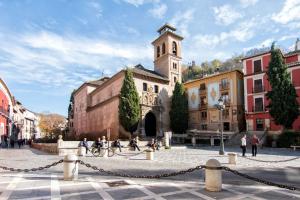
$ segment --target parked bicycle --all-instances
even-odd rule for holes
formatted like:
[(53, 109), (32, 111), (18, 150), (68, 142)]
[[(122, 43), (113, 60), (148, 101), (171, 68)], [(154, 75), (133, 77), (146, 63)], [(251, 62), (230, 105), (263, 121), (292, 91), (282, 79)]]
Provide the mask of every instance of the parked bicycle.
[(103, 157), (105, 154), (107, 150), (108, 152), (108, 157), (110, 157), (114, 156), (115, 152), (112, 147), (103, 147), (99, 148), (95, 147), (92, 147), (91, 152), (95, 157)]

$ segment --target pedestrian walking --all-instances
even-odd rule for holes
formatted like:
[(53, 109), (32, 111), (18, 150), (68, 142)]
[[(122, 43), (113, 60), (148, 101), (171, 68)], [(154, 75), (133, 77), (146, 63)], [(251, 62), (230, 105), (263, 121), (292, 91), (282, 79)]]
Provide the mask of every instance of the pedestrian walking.
[(252, 156), (256, 156), (257, 152), (257, 145), (259, 144), (259, 140), (257, 136), (255, 135), (257, 134), (253, 134), (253, 136), (251, 140), (252, 148)]
[(241, 139), (241, 144), (242, 152), (242, 156), (245, 156), (246, 150), (246, 133)]

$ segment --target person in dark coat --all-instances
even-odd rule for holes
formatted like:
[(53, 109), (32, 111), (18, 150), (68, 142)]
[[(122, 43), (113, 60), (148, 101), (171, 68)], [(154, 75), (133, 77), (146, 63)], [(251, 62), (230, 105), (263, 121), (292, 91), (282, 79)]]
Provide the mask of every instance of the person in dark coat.
[(116, 140), (112, 143), (112, 147), (117, 148), (119, 148), (119, 151), (122, 152), (121, 149), (122, 145), (121, 147), (120, 140), (118, 139)]
[(257, 145), (259, 144), (259, 140), (257, 136), (255, 135), (257, 134), (254, 134), (251, 140), (252, 148), (252, 156), (256, 156), (257, 152)]
[(132, 139), (131, 139), (129, 144), (132, 148), (133, 146), (134, 151), (137, 149), (139, 152), (140, 150), (139, 146), (138, 148), (137, 140), (138, 139), (134, 138)]
[(80, 141), (79, 146), (80, 147), (85, 147), (86, 149), (86, 155), (88, 152), (89, 148), (87, 140), (87, 138), (84, 138), (83, 141)]

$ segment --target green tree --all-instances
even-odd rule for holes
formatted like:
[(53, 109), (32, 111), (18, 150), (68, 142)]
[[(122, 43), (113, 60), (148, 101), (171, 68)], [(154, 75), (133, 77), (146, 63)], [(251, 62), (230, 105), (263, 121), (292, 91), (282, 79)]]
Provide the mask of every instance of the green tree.
[(173, 93), (171, 103), (171, 109), (169, 114), (170, 116), (170, 122), (171, 130), (176, 133), (183, 133), (187, 130), (188, 126), (188, 100), (183, 86), (184, 85), (177, 82), (173, 91)]
[(273, 117), (276, 124), (281, 125), (285, 128), (291, 128), (293, 123), (297, 118), (299, 114), (296, 90), (295, 89), (291, 81), (290, 75), (287, 71), (287, 67), (284, 62), (283, 57), (279, 49), (275, 49), (275, 44), (273, 43), (271, 47), (271, 59), (269, 64), (269, 68), (267, 73), (268, 77), (272, 90), (267, 93), (267, 98), (271, 101), (268, 107), (270, 110), (270, 115)]
[(119, 117), (120, 123), (126, 131), (130, 132), (131, 134), (136, 130), (137, 126), (140, 116), (140, 106), (138, 93), (134, 82), (132, 73), (130, 69), (125, 70), (125, 76), (121, 90), (120, 96), (119, 111)]

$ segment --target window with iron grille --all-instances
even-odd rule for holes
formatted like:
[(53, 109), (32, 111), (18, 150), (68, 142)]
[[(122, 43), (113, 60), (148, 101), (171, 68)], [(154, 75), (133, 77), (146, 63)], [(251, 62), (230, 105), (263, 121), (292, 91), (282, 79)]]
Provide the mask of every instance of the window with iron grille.
[(261, 60), (255, 60), (254, 63), (254, 73), (257, 73), (262, 71), (262, 67), (261, 69), (262, 66), (261, 63)]

